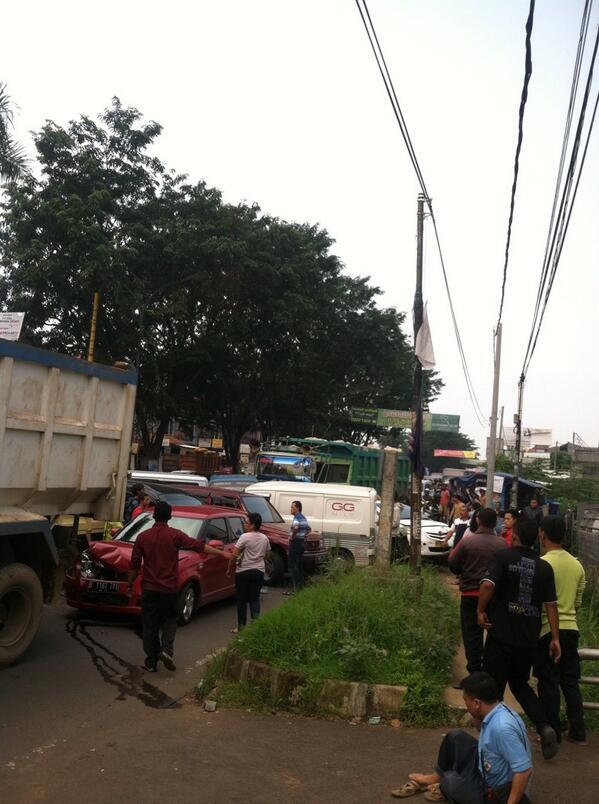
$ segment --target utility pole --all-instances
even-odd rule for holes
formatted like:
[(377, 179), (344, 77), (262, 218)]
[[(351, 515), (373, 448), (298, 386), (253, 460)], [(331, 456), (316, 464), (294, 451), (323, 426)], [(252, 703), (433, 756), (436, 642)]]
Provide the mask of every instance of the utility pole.
[(496, 452), (498, 401), (500, 368), (502, 324), (498, 323), (497, 329), (495, 335), (495, 348), (494, 375), (492, 404), (490, 428), (490, 435), (487, 448), (487, 478), (486, 507), (490, 508), (494, 508), (494, 485)]
[(554, 471), (555, 473), (557, 473), (558, 457), (559, 442), (556, 439), (555, 448)]
[(511, 507), (518, 508), (518, 481), (521, 471), (521, 445), (522, 423), (523, 395), (525, 376), (522, 374), (519, 381), (518, 390), (518, 411), (514, 418), (516, 437), (515, 451), (514, 470), (515, 479), (512, 485), (511, 496)]
[(376, 547), (376, 565), (378, 569), (387, 570), (390, 564), (391, 550), (391, 542), (395, 496), (395, 487), (398, 449), (386, 447), (383, 452), (383, 469), (381, 493), (381, 507), (379, 519), (379, 529)]
[(90, 330), (90, 336), (87, 359), (88, 362), (93, 362), (96, 337), (99, 302), (99, 292), (94, 292), (93, 303), (92, 316)]
[(503, 454), (504, 442), (503, 433), (504, 411), (504, 406), (501, 406), (500, 413), (500, 421), (498, 435), (498, 447), (499, 453)]
[[(418, 468), (419, 460), (415, 460), (412, 468), (411, 481), (410, 564), (410, 575), (420, 576), (421, 562), (421, 477)], [(422, 295), (423, 265), (423, 229), (425, 196), (419, 193), (417, 204), (417, 241), (416, 284), (413, 313), (414, 337), (414, 347), (416, 344), (416, 338), (423, 321), (423, 299)], [(414, 360), (412, 413), (413, 433), (417, 423), (421, 418), (420, 414), (422, 405), (422, 384), (423, 370), (419, 359), (415, 356)], [(418, 440), (414, 439), (414, 448), (419, 453), (422, 436), (422, 431)]]

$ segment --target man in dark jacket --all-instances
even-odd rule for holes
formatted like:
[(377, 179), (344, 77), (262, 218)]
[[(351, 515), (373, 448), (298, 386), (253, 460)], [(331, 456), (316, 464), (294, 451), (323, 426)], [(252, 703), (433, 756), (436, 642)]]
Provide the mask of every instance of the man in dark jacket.
[(498, 551), (507, 549), (505, 541), (494, 532), (498, 516), (494, 510), (482, 507), (477, 513), (477, 529), (475, 533), (466, 533), (457, 546), (450, 554), (448, 561), (450, 570), (460, 576), (461, 603), (460, 608), (462, 635), (469, 673), (482, 671), (483, 643), (483, 631), (477, 622), (477, 608), (480, 584), (486, 573), (491, 559)]
[(156, 672), (159, 659), (167, 669), (174, 671), (176, 667), (173, 657), (174, 642), (177, 626), (178, 570), (178, 550), (183, 549), (215, 555), (227, 561), (234, 557), (230, 553), (207, 545), (203, 539), (192, 539), (182, 531), (172, 528), (167, 524), (172, 514), (171, 506), (162, 500), (155, 505), (154, 516), (156, 524), (138, 536), (133, 547), (129, 574), (129, 595), (135, 577), (142, 571), (142, 618), (143, 644), (146, 657), (144, 668), (149, 672)]

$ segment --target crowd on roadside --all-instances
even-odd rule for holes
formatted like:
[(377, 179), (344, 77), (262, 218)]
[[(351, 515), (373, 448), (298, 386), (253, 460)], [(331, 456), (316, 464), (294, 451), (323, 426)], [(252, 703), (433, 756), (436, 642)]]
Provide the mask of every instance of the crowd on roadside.
[[(454, 541), (448, 560), (449, 567), (459, 578), (461, 628), (469, 676), (460, 683), (466, 705), (481, 736), (478, 741), (464, 731), (452, 731), (444, 738), (433, 774), (411, 774), (409, 781), (392, 794), (403, 799), (423, 791), (425, 800), (473, 804), (489, 800), (514, 804), (528, 801), (532, 774), (532, 751), (523, 718), (502, 702), (507, 685), (534, 727), (544, 759), (554, 758), (564, 737), (577, 746), (587, 745), (582, 698), (579, 687), (580, 671), (576, 611), (581, 606), (586, 577), (581, 563), (565, 548), (566, 524), (562, 516), (546, 515), (535, 499), (523, 511), (507, 510), (499, 527), (497, 511), (480, 506), (471, 514), (469, 506), (459, 499), (448, 515), (451, 527), (447, 542)], [(561, 692), (565, 701), (566, 719), (560, 720)], [(537, 678), (536, 692), (531, 685), (531, 675)]]

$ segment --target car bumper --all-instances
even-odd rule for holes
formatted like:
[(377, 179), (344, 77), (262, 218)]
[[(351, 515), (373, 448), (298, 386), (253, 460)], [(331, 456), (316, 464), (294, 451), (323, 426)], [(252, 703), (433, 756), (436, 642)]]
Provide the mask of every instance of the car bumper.
[(304, 571), (309, 573), (321, 571), (326, 563), (328, 554), (326, 549), (322, 548), (316, 550), (304, 550), (303, 561)]
[(127, 582), (115, 582), (115, 586), (105, 591), (91, 591), (90, 582), (77, 576), (67, 574), (65, 581), (65, 595), (67, 604), (74, 608), (85, 610), (125, 615), (136, 617), (141, 616), (141, 600), (138, 593), (131, 596), (126, 595)]

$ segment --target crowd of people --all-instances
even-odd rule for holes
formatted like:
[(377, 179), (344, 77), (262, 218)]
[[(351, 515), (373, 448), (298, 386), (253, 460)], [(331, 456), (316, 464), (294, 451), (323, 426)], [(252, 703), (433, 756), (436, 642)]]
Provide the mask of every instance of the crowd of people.
[[(480, 507), (469, 522), (467, 506), (460, 501), (447, 541), (455, 540), (447, 563), (459, 579), (461, 628), (469, 676), (458, 685), (480, 736), (478, 741), (464, 731), (451, 731), (444, 739), (432, 774), (411, 774), (407, 783), (392, 793), (400, 799), (423, 791), (425, 800), (472, 804), (489, 800), (511, 804), (527, 802), (532, 774), (532, 752), (523, 719), (502, 702), (507, 685), (534, 727), (545, 760), (555, 757), (564, 736), (579, 747), (587, 745), (582, 698), (579, 687), (580, 669), (576, 612), (582, 603), (586, 575), (580, 562), (565, 549), (566, 525), (562, 516), (546, 515), (536, 499), (522, 511), (506, 510), (500, 529), (496, 510)], [(560, 719), (561, 693), (565, 700), (566, 721)], [(530, 684), (532, 675), (538, 680), (536, 692)]]

